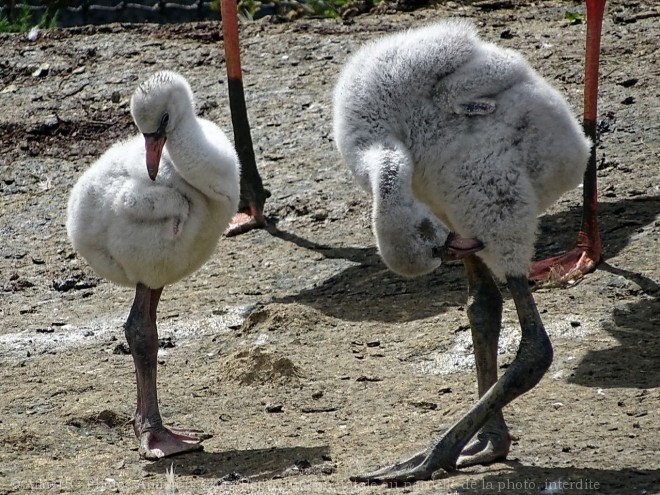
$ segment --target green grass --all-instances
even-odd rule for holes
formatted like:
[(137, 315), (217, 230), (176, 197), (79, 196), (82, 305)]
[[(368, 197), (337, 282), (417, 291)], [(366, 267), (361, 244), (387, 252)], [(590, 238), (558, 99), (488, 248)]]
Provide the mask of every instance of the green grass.
[[(240, 13), (246, 17), (253, 18), (260, 8), (263, 3), (273, 3), (280, 14), (285, 15), (290, 11), (304, 12), (303, 16), (310, 16), (332, 18), (336, 18), (340, 16), (339, 11), (349, 0), (286, 0), (282, 2), (275, 0), (238, 0), (238, 8)], [(214, 0), (210, 7), (215, 10), (220, 10), (220, 0)]]
[(57, 18), (59, 11), (52, 13), (47, 10), (43, 13), (39, 20), (36, 24), (32, 20), (31, 9), (25, 5), (17, 14), (14, 19), (10, 19), (6, 16), (0, 16), (0, 32), (29, 32), (35, 25), (43, 29), (49, 29), (57, 26)]

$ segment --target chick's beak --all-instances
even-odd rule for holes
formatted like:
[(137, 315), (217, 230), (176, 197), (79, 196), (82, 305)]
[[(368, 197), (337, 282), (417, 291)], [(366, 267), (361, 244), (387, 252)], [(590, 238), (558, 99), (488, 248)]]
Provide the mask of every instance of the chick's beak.
[(144, 134), (146, 153), (146, 164), (149, 177), (152, 181), (156, 179), (158, 173), (160, 160), (161, 159), (162, 151), (166, 141), (166, 135), (163, 133), (153, 133), (149, 134)]
[(432, 256), (440, 258), (444, 261), (457, 260), (482, 250), (485, 246), (479, 240), (475, 239), (461, 237), (458, 233), (451, 232), (443, 246), (433, 249)]

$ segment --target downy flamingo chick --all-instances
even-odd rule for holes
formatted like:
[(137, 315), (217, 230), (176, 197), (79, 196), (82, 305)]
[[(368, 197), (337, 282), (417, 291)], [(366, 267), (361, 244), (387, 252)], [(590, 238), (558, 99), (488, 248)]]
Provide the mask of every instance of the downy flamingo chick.
[[(408, 481), (429, 479), (435, 471), (506, 458), (511, 441), (501, 408), (537, 384), (552, 362), (552, 348), (528, 285), (528, 273), (533, 252), (538, 215), (558, 199), (562, 193), (580, 184), (591, 147), (561, 95), (540, 77), (517, 52), (497, 47), (479, 39), (471, 23), (452, 20), (388, 36), (365, 46), (352, 57), (341, 74), (334, 94), (334, 131), (338, 149), (360, 185), (371, 194), (373, 228), (381, 257), (390, 269), (407, 277), (425, 274), (440, 266), (443, 251), (463, 258), (469, 284), (468, 313), (474, 345), (480, 399), (474, 407), (425, 450), (397, 464), (354, 477), (357, 481)], [(516, 357), (503, 376), (497, 377), (497, 352), (503, 301), (495, 279), (506, 281), (517, 310), (523, 337)]]
[(73, 245), (99, 275), (121, 285), (135, 287), (135, 298), (125, 326), (125, 333), (135, 363), (137, 386), (137, 406), (133, 426), (140, 443), (139, 453), (143, 458), (152, 459), (203, 448), (200, 444), (204, 437), (199, 431), (183, 428), (167, 428), (163, 425), (158, 405), (156, 376), (158, 343), (156, 320), (158, 302), (163, 288), (193, 273), (211, 256), (221, 235), (238, 207), (240, 166), (235, 150), (221, 129), (212, 122), (196, 117), (190, 84), (180, 75), (166, 70), (155, 74), (139, 85), (131, 99), (131, 114), (142, 135), (117, 143), (104, 153), (81, 177), (72, 191), (68, 206), (67, 232)]

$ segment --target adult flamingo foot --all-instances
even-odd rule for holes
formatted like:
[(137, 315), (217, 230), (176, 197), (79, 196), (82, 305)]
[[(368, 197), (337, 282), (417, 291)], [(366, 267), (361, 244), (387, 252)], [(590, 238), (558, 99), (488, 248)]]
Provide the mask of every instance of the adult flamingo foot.
[(226, 237), (230, 237), (242, 234), (250, 231), (251, 230), (263, 228), (266, 224), (265, 218), (262, 212), (252, 208), (250, 208), (246, 211), (238, 212), (231, 220), (228, 228), (225, 232)]
[(270, 191), (261, 188), (263, 199), (251, 201), (246, 201), (246, 206), (240, 205), (238, 211), (231, 220), (228, 227), (225, 232), (225, 236), (230, 237), (243, 234), (252, 230), (266, 227), (267, 223), (266, 218), (263, 213), (263, 209), (265, 201), (270, 195)]
[(594, 271), (600, 260), (600, 253), (590, 247), (579, 244), (572, 249), (560, 255), (543, 260), (532, 262), (529, 278), (533, 283), (547, 283), (553, 285), (572, 285), (578, 282), (587, 274)]

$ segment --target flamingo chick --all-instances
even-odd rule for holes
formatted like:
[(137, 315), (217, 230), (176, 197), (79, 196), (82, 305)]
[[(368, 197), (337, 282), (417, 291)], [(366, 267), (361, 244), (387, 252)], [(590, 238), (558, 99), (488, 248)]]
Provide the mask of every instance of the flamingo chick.
[[(441, 264), (440, 254), (448, 249), (463, 258), (469, 285), (468, 315), (472, 333), (480, 398), (476, 405), (425, 450), (399, 463), (351, 478), (355, 481), (401, 482), (428, 479), (438, 470), (492, 462), (507, 457), (511, 441), (501, 408), (536, 385), (552, 362), (552, 348), (530, 291), (527, 276), (533, 251), (538, 215), (562, 194), (580, 183), (589, 155), (590, 145), (560, 94), (543, 80), (517, 52), (480, 41), (473, 26), (465, 21), (451, 20), (396, 34), (368, 44), (354, 55), (339, 77), (334, 96), (334, 131), (338, 149), (360, 185), (373, 196), (372, 220), (379, 251), (388, 268), (407, 277), (429, 273)], [(517, 309), (522, 335), (517, 357), (500, 379), (497, 375), (497, 352), (503, 301), (495, 279), (506, 281)], [(466, 245), (469, 238), (481, 241), (483, 249)], [(463, 250), (454, 250), (456, 239), (463, 239)]]
[(73, 246), (99, 275), (121, 285), (135, 287), (135, 299), (124, 328), (136, 369), (137, 405), (133, 427), (140, 442), (139, 453), (142, 458), (153, 459), (202, 448), (200, 441), (209, 437), (188, 428), (166, 428), (162, 422), (157, 399), (157, 361), (158, 341), (156, 319), (158, 301), (164, 286), (176, 282), (197, 270), (210, 256), (238, 205), (240, 167), (235, 150), (221, 129), (213, 123), (196, 116), (191, 88), (182, 75), (162, 70), (139, 85), (132, 97), (130, 106), (132, 117), (142, 135), (117, 143), (104, 153), (81, 177), (73, 188), (68, 205), (67, 231)]

